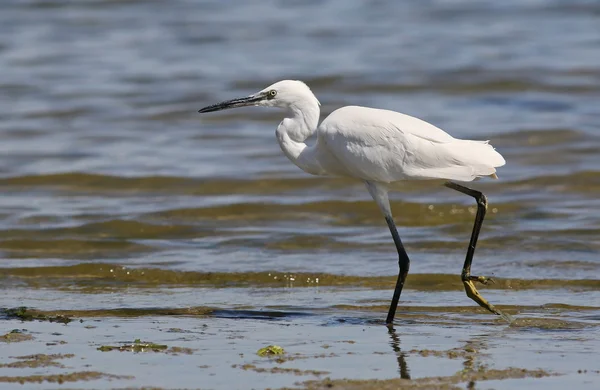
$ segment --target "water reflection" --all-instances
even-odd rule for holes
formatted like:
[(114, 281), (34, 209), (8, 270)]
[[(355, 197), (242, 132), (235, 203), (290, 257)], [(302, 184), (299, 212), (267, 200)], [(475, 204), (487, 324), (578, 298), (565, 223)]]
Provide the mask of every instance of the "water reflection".
[(209, 315), (216, 318), (242, 319), (255, 320), (269, 320), (273, 321), (297, 317), (304, 317), (314, 315), (310, 313), (304, 312), (282, 311), (268, 310), (257, 310), (235, 309), (215, 309)]
[(391, 339), (390, 344), (393, 350), (396, 355), (400, 377), (403, 379), (411, 379), (410, 373), (406, 359), (405, 353), (401, 351), (400, 344), (400, 339), (394, 327), (392, 326), (388, 326), (387, 329), (389, 335)]

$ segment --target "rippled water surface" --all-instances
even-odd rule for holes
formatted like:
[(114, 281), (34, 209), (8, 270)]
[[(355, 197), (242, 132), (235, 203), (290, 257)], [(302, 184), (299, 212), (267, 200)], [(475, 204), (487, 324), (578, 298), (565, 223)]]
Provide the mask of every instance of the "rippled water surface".
[[(416, 2), (376, 1), (209, 1), (7, 0), (0, 4), (0, 332), (20, 331), (0, 339), (0, 388), (11, 388), (24, 381), (27, 388), (57, 388), (62, 381), (75, 388), (114, 388), (147, 386), (227, 389), (280, 387), (423, 388), (477, 384), (477, 388), (597, 388), (600, 383), (600, 276), (600, 5), (593, 1)], [(479, 307), (464, 294), (459, 276), (476, 208), (472, 200), (435, 182), (405, 183), (393, 194), (392, 209), (412, 262), (393, 331), (383, 326), (397, 271), (395, 250), (383, 219), (360, 181), (308, 176), (285, 159), (273, 135), (282, 113), (266, 109), (243, 109), (202, 116), (196, 110), (221, 100), (246, 95), (286, 77), (305, 80), (321, 101), (323, 117), (342, 105), (353, 104), (393, 109), (426, 119), (459, 138), (489, 139), (508, 161), (497, 181), (483, 180), (472, 185), (488, 195), (490, 205), (474, 261), (473, 273), (495, 277), (496, 284), (482, 287), (483, 295), (516, 318), (511, 326)], [(98, 351), (98, 347), (131, 345), (136, 339), (168, 346), (167, 351)], [(286, 358), (260, 358), (255, 352), (270, 343), (284, 347)], [(17, 357), (45, 354), (42, 363)], [(46, 321), (57, 317), (76, 319), (68, 324)]]

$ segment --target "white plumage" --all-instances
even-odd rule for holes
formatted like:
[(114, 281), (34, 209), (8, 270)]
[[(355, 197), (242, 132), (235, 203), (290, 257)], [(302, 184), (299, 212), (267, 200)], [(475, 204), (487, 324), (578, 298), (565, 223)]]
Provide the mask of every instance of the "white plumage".
[[(494, 175), (497, 167), (502, 166), (505, 162), (502, 156), (485, 141), (460, 140), (453, 137), (435, 126), (417, 118), (393, 111), (355, 106), (348, 106), (335, 110), (317, 127), (320, 113), (319, 102), (306, 84), (300, 81), (284, 80), (270, 86), (254, 95), (233, 101), (233, 106), (251, 105), (277, 107), (286, 110), (287, 114), (277, 129), (277, 138), (283, 151), (292, 162), (308, 173), (318, 175), (347, 176), (383, 184), (404, 180), (442, 179), (470, 181), (478, 177)], [(317, 143), (308, 147), (304, 141), (317, 131)], [(205, 108), (202, 113), (225, 108), (225, 102)]]
[[(504, 158), (486, 141), (463, 140), (455, 138), (435, 126), (417, 118), (393, 111), (355, 106), (346, 106), (331, 113), (318, 127), (321, 105), (307, 85), (300, 81), (286, 80), (276, 83), (255, 94), (209, 106), (198, 111), (202, 113), (249, 105), (275, 107), (285, 110), (286, 115), (276, 130), (276, 137), (284, 154), (296, 165), (306, 172), (315, 175), (344, 176), (364, 181), (369, 192), (384, 214), (399, 254), (399, 273), (398, 280), (386, 322), (392, 323), (399, 298), (409, 267), (409, 260), (394, 223), (388, 198), (389, 184), (400, 181), (411, 180), (443, 179), (465, 181), (471, 181), (478, 177), (489, 176), (495, 177), (496, 168), (505, 164)], [(486, 282), (487, 278), (470, 276), (470, 268), (475, 246), (487, 204), (485, 196), (477, 191), (449, 182), (448, 187), (472, 196), (477, 200), (478, 212), (462, 276), (468, 296), (487, 309), (508, 318), (481, 297), (473, 285), (473, 281)], [(308, 147), (305, 141), (316, 132), (316, 143)]]
[(325, 119), (318, 129), (318, 141), (315, 148), (326, 148), (355, 177), (365, 180), (387, 183), (403, 180), (446, 179), (470, 181), (478, 177), (495, 174), (495, 168), (504, 165), (505, 161), (486, 141), (475, 141), (455, 139), (444, 131), (420, 119), (392, 111), (354, 106), (346, 106), (335, 111)]

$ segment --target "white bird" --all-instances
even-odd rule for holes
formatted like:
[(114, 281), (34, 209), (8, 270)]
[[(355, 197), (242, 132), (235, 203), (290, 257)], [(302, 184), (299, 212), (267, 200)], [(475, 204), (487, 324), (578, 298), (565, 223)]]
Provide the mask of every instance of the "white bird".
[[(496, 177), (496, 168), (505, 165), (505, 159), (486, 141), (478, 141), (457, 139), (431, 124), (411, 116), (387, 110), (355, 106), (342, 107), (333, 112), (318, 125), (320, 114), (320, 103), (307, 85), (301, 81), (283, 80), (249, 96), (226, 101), (199, 109), (200, 114), (237, 107), (252, 106), (276, 107), (284, 110), (287, 114), (276, 129), (276, 137), (283, 152), (291, 162), (307, 173), (315, 175), (351, 177), (362, 181), (384, 215), (399, 255), (399, 273), (392, 301), (387, 315), (386, 324), (392, 324), (401, 292), (408, 274), (410, 262), (394, 223), (388, 196), (391, 184), (397, 181), (439, 179), (467, 181), (486, 176)], [(509, 316), (498, 310), (480, 295), (472, 282), (476, 281), (486, 284), (492, 279), (470, 275), (470, 269), (476, 243), (487, 208), (487, 198), (480, 192), (449, 181), (444, 185), (476, 198), (478, 209), (467, 254), (461, 276), (467, 295), (484, 308), (509, 320)], [(310, 146), (304, 142), (316, 132), (316, 142)]]

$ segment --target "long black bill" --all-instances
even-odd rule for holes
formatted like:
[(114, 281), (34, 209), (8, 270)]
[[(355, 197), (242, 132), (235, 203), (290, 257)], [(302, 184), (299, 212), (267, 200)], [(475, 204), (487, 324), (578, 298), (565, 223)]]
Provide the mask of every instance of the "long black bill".
[(239, 98), (234, 99), (222, 102), (202, 108), (197, 112), (204, 113), (218, 111), (233, 108), (248, 106), (254, 105), (256, 103), (264, 99), (263, 95), (257, 94), (259, 95), (252, 95), (247, 97)]

